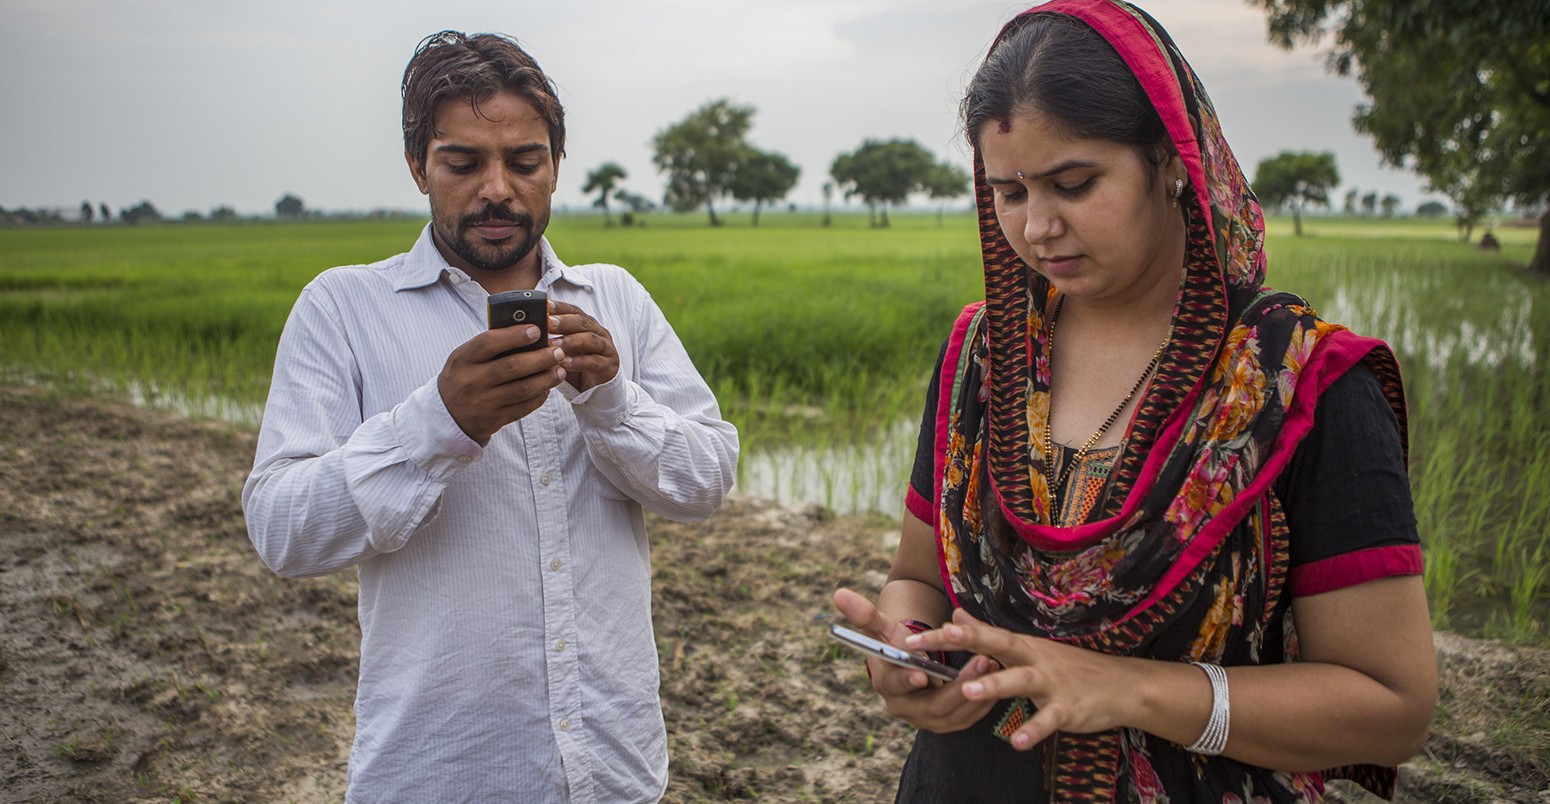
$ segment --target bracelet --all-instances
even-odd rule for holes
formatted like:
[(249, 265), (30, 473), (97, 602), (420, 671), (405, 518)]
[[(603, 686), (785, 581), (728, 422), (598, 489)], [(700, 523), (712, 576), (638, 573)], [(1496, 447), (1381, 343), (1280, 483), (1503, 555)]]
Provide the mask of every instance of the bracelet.
[(1212, 709), (1208, 723), (1199, 738), (1185, 750), (1208, 756), (1219, 756), (1225, 749), (1228, 737), (1230, 716), (1230, 701), (1227, 677), (1224, 669), (1218, 665), (1199, 662), (1190, 662), (1195, 666), (1201, 668), (1209, 678), (1212, 688)]

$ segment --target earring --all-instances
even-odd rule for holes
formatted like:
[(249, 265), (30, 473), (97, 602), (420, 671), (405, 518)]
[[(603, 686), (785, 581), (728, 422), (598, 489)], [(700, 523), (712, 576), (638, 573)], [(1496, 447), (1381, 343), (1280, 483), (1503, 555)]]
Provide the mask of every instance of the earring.
[(1177, 207), (1180, 198), (1181, 198), (1184, 186), (1184, 180), (1180, 178), (1175, 180), (1175, 184), (1173, 196), (1170, 206)]

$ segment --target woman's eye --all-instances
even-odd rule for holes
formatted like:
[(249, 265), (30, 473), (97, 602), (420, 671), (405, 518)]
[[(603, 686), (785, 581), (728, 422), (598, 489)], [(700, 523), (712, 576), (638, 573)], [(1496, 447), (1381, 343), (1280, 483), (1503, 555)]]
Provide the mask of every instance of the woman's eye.
[(1069, 197), (1077, 197), (1087, 192), (1093, 185), (1094, 179), (1090, 177), (1084, 181), (1076, 185), (1066, 185), (1058, 184), (1054, 185), (1055, 190), (1062, 195)]
[(1015, 186), (1001, 191), (1001, 197), (1004, 202), (1016, 202), (1021, 200), (1026, 196), (1026, 191), (1020, 186)]

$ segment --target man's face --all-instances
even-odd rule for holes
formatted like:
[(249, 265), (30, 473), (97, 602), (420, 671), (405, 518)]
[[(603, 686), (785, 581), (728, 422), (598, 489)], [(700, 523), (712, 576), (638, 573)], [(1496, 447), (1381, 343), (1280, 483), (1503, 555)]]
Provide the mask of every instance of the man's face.
[(549, 222), (552, 195), (556, 188), (558, 166), (551, 152), (547, 126), (531, 102), (513, 94), (498, 93), (478, 103), (477, 113), (466, 99), (445, 101), (436, 112), (436, 135), (428, 143), (423, 166), (407, 153), (410, 169), (420, 190), (429, 197), (433, 230), (437, 245), (449, 263), (465, 270), (478, 281), (497, 278), (489, 275), (500, 273), (499, 284), (532, 287), (539, 277), (537, 245)]

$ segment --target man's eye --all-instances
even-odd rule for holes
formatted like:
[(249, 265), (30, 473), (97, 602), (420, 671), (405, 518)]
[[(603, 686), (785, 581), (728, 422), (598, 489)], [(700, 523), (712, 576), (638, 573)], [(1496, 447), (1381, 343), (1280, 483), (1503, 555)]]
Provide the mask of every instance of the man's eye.
[(511, 164), (511, 169), (519, 173), (526, 174), (530, 174), (540, 169), (541, 163), (535, 162), (518, 162)]
[(476, 165), (472, 163), (447, 163), (447, 169), (456, 174), (467, 174), (475, 171)]

